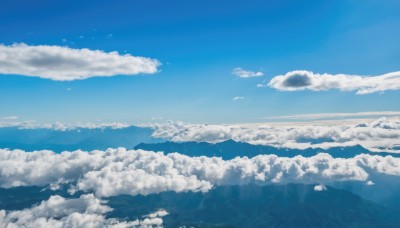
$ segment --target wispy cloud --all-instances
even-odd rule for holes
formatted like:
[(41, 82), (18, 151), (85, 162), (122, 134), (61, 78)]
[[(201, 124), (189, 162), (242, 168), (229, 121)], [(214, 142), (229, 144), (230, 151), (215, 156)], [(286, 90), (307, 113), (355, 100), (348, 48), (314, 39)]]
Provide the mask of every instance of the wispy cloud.
[(234, 101), (242, 100), (245, 98), (241, 96), (237, 96), (232, 99)]
[(394, 111), (383, 111), (381, 112), (365, 112), (343, 113), (330, 113), (308, 114), (291, 115), (283, 116), (275, 116), (267, 117), (264, 119), (275, 120), (318, 120), (322, 119), (326, 120), (335, 119), (358, 118), (371, 118), (378, 117), (378, 118), (383, 116), (388, 117), (396, 116), (400, 116), (400, 112)]
[(255, 71), (245, 70), (240, 67), (239, 67), (232, 69), (232, 74), (238, 77), (242, 78), (259, 77), (264, 75), (263, 72), (257, 71)]
[(27, 76), (37, 77), (59, 81), (68, 81), (84, 79), (98, 76), (105, 77), (120, 75), (153, 74), (157, 72), (160, 63), (158, 60), (142, 57), (138, 57), (127, 54), (122, 55), (117, 52), (105, 52), (100, 50), (80, 49), (75, 49), (67, 47), (42, 45), (36, 46), (31, 46), (23, 44), (15, 44), (8, 46), (0, 44), (0, 74), (13, 74)]
[(20, 118), (17, 116), (6, 116), (8, 117), (3, 117), (4, 120), (16, 120)]
[(400, 90), (400, 71), (376, 76), (362, 76), (358, 75), (336, 74), (335, 75), (324, 73), (326, 74), (319, 74), (308, 71), (300, 70), (288, 72), (284, 75), (279, 75), (271, 79), (268, 84), (259, 84), (258, 87), (270, 87), (282, 91), (296, 91), (305, 90), (320, 91), (336, 89), (343, 91), (357, 91), (356, 94), (366, 94), (379, 92), (383, 92), (389, 90)]

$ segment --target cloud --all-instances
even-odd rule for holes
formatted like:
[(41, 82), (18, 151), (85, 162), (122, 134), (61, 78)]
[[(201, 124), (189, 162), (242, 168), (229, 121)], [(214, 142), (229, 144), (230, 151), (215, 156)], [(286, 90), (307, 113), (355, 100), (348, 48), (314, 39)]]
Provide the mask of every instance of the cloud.
[(130, 227), (160, 227), (163, 223), (162, 217), (169, 213), (163, 210), (150, 214), (154, 217), (146, 216), (145, 220), (125, 221), (121, 221), (111, 218), (105, 218), (105, 214), (113, 209), (103, 204), (106, 202), (97, 198), (92, 194), (86, 194), (88, 195), (83, 195), (79, 198), (67, 199), (58, 195), (52, 196), (46, 201), (43, 201), (38, 205), (28, 209), (7, 212), (3, 210), (0, 211), (0, 227), (70, 227), (74, 228), (83, 227), (113, 227), (117, 228)]
[(357, 91), (356, 94), (367, 94), (379, 92), (383, 92), (389, 90), (400, 90), (400, 71), (377, 76), (364, 76), (354, 75), (338, 74), (334, 75), (330, 74), (319, 74), (303, 70), (290, 71), (284, 75), (278, 75), (271, 79), (268, 84), (259, 84), (258, 87), (264, 87), (268, 86), (281, 91), (298, 91), (303, 90), (322, 91), (336, 89), (343, 91)]
[(314, 191), (323, 191), (327, 190), (326, 186), (322, 184), (320, 184), (315, 186), (314, 187)]
[[(148, 128), (153, 139), (158, 140), (168, 140), (176, 142), (186, 142), (190, 141), (215, 143), (231, 139), (237, 141), (258, 145), (265, 145), (284, 148), (302, 149), (311, 148), (318, 148), (327, 149), (332, 147), (360, 145), (372, 151), (400, 152), (400, 119), (396, 116), (397, 112), (368, 112), (364, 113), (315, 114), (308, 115), (292, 116), (281, 117), (283, 119), (289, 120), (306, 119), (328, 119), (336, 115), (346, 117), (356, 117), (360, 116), (369, 117), (373, 117), (382, 115), (393, 116), (390, 118), (381, 118), (374, 120), (369, 119), (361, 120), (357, 119), (349, 120), (330, 120), (306, 122), (295, 122), (281, 123), (277, 122), (233, 125), (203, 124), (193, 124), (180, 122), (168, 121), (164, 123), (151, 123), (139, 126), (143, 128)], [(42, 124), (30, 121), (0, 121), (0, 127), (18, 127), (22, 134), (25, 129), (50, 129), (60, 131), (87, 129), (102, 129), (106, 128), (119, 129), (126, 128), (133, 125), (121, 123), (88, 123), (66, 124), (59, 122), (52, 124)], [(132, 137), (131, 133), (127, 132), (127, 137)]]
[(241, 96), (237, 96), (232, 99), (234, 101), (242, 100), (245, 98)]
[(267, 117), (264, 119), (279, 120), (307, 120), (328, 119), (339, 119), (352, 118), (379, 117), (383, 116), (388, 117), (393, 116), (400, 117), (400, 112), (394, 111), (384, 111), (380, 112), (366, 112), (344, 113), (329, 113), (307, 114), (294, 115), (286, 116), (275, 116)]
[(37, 77), (59, 81), (68, 81), (85, 79), (98, 76), (105, 77), (120, 75), (152, 74), (157, 72), (157, 68), (161, 65), (158, 60), (142, 57), (136, 57), (128, 54), (122, 55), (117, 52), (105, 52), (100, 50), (80, 49), (75, 49), (67, 47), (43, 45), (31, 46), (22, 43), (8, 46), (0, 44), (0, 74), (13, 74), (27, 76)]
[(232, 69), (232, 74), (238, 77), (242, 78), (259, 77), (264, 75), (263, 72), (257, 71), (253, 71), (245, 70), (239, 67)]
[(159, 210), (153, 213), (151, 213), (145, 216), (146, 217), (150, 218), (163, 217), (169, 214), (166, 210), (162, 209)]
[(106, 123), (79, 123), (71, 124), (63, 123), (58, 121), (53, 123), (40, 123), (34, 120), (29, 120), (31, 121), (7, 121), (1, 122), (0, 120), (0, 128), (9, 127), (16, 127), (22, 130), (25, 129), (48, 129), (62, 131), (70, 130), (74, 130), (79, 128), (90, 129), (102, 129), (107, 128), (118, 129), (127, 128), (132, 125), (129, 125), (125, 123), (116, 122)]
[[(359, 121), (347, 123), (347, 122), (336, 121), (317, 123), (318, 122), (304, 123), (259, 124), (249, 125), (218, 125), (196, 124), (188, 124), (180, 122), (168, 122), (164, 124), (156, 124), (152, 126), (154, 129), (153, 137), (158, 138), (162, 138), (177, 142), (185, 142), (190, 141), (215, 143), (231, 139), (238, 141), (245, 142), (257, 145), (266, 145), (278, 147), (299, 149), (314, 148), (321, 148), (325, 149), (333, 147), (361, 145), (372, 151), (377, 151), (400, 152), (394, 148), (400, 148), (400, 119), (391, 119), (381, 118), (374, 121)], [(315, 141), (313, 144), (309, 141)]]
[[(77, 191), (92, 193), (97, 197), (106, 197), (124, 194), (135, 195), (145, 195), (167, 191), (184, 192), (188, 191), (205, 192), (218, 185), (264, 184), (311, 183), (329, 184), (334, 182), (353, 181), (368, 183), (372, 181), (378, 186), (382, 180), (389, 176), (400, 184), (400, 158), (376, 156), (361, 154), (349, 159), (333, 158), (328, 154), (321, 153), (315, 156), (306, 158), (301, 156), (290, 158), (273, 155), (260, 155), (253, 158), (241, 157), (226, 161), (216, 157), (190, 157), (177, 153), (167, 154), (138, 150), (128, 150), (121, 148), (101, 151), (85, 152), (81, 151), (65, 152), (58, 154), (49, 151), (27, 152), (19, 150), (0, 150), (0, 186), (6, 188), (31, 185), (44, 186), (54, 183), (68, 183), (72, 186), (69, 191), (72, 194)], [(149, 214), (149, 218), (154, 216)]]

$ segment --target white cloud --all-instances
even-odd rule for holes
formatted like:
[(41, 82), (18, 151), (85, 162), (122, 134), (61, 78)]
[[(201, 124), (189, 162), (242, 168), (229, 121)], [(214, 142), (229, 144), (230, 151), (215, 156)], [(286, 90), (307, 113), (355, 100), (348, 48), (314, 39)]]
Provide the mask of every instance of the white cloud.
[(151, 74), (156, 73), (160, 64), (158, 60), (142, 57), (137, 57), (127, 54), (122, 55), (117, 52), (105, 52), (100, 50), (80, 49), (73, 49), (68, 47), (43, 45), (35, 46), (31, 46), (23, 44), (15, 44), (8, 46), (0, 44), (0, 74), (12, 74), (37, 77), (59, 81), (68, 81), (85, 79), (98, 76), (105, 77), (120, 75)]
[(279, 75), (272, 78), (268, 84), (258, 86), (268, 86), (275, 89), (283, 91), (291, 91), (308, 90), (319, 91), (335, 89), (342, 91), (357, 91), (356, 94), (366, 94), (379, 92), (383, 92), (389, 90), (400, 90), (400, 71), (377, 76), (364, 76), (354, 75), (338, 74), (334, 75), (330, 74), (319, 74), (308, 71), (300, 70), (288, 72), (284, 75)]
[(31, 121), (8, 121), (0, 122), (0, 128), (5, 127), (17, 127), (20, 129), (49, 129), (62, 131), (78, 129), (78, 128), (93, 129), (109, 128), (116, 129), (126, 128), (133, 125), (129, 125), (125, 123), (116, 122), (106, 123), (98, 122), (100, 123), (80, 123), (70, 124), (59, 122), (58, 121), (54, 123), (40, 123), (34, 120), (29, 120)]
[[(302, 149), (309, 148), (318, 148), (327, 149), (332, 147), (345, 146), (353, 146), (358, 144), (372, 151), (400, 152), (400, 119), (396, 117), (397, 112), (381, 112), (377, 113), (359, 113), (351, 114), (343, 113), (337, 115), (350, 117), (360, 115), (369, 116), (382, 115), (393, 116), (390, 118), (382, 118), (374, 120), (366, 119), (341, 120), (302, 122), (295, 122), (281, 123), (277, 122), (235, 125), (225, 125), (193, 124), (180, 122), (152, 123), (140, 126), (154, 129), (152, 136), (155, 138), (161, 138), (177, 142), (184, 142), (191, 141), (215, 143), (231, 139), (238, 141), (245, 142), (257, 145), (266, 145), (278, 147)], [(43, 128), (64, 131), (82, 128), (88, 129), (103, 128), (109, 128), (118, 129), (133, 126), (123, 123), (86, 123), (66, 124), (59, 122), (52, 124), (42, 124), (31, 121), (0, 121), (0, 127), (17, 127), (21, 129), (30, 129)], [(293, 116), (293, 118), (329, 118), (335, 114), (317, 114), (315, 115)], [(281, 119), (292, 119), (290, 115)]]
[(327, 190), (326, 186), (322, 184), (320, 184), (315, 186), (314, 187), (314, 191), (323, 191)]
[(3, 210), (0, 211), (0, 227), (30, 227), (35, 228), (60, 227), (69, 227), (73, 228), (86, 227), (91, 227), (95, 228), (108, 227), (122, 228), (127, 227), (161, 227), (163, 223), (162, 217), (169, 213), (164, 210), (162, 210), (152, 213), (153, 217), (148, 217), (143, 220), (127, 221), (121, 221), (111, 218), (105, 218), (104, 214), (112, 210), (110, 207), (104, 205), (105, 202), (97, 198), (92, 194), (86, 194), (88, 195), (83, 195), (79, 198), (67, 199), (57, 195), (50, 197), (47, 201), (43, 201), (38, 205), (28, 209), (6, 212)]
[(378, 118), (383, 116), (388, 117), (393, 116), (400, 117), (400, 112), (394, 111), (383, 111), (379, 112), (366, 112), (344, 113), (328, 113), (308, 114), (304, 114), (285, 116), (275, 116), (267, 117), (264, 119), (283, 120), (307, 120), (326, 119), (335, 119), (356, 118), (374, 117), (378, 117)]
[(253, 71), (245, 70), (239, 67), (232, 69), (232, 74), (238, 77), (242, 78), (259, 77), (264, 75), (263, 72), (257, 71)]
[[(278, 147), (302, 149), (309, 148), (321, 148), (325, 149), (340, 146), (353, 146), (359, 144), (373, 151), (400, 152), (392, 149), (400, 146), (400, 119), (391, 119), (381, 118), (375, 121), (360, 121), (348, 123), (342, 123), (339, 121), (334, 121), (320, 124), (315, 122), (297, 124), (291, 123), (275, 124), (240, 125), (218, 125), (196, 124), (187, 124), (180, 122), (170, 122), (163, 124), (156, 124), (152, 126), (155, 130), (153, 134), (154, 138), (163, 138), (177, 142), (195, 141), (200, 142), (208, 142), (215, 143), (231, 139), (238, 141), (259, 145), (266, 145)], [(322, 141), (312, 144), (302, 139), (326, 139)]]
[[(260, 155), (253, 158), (241, 157), (226, 161), (215, 157), (190, 157), (176, 153), (166, 155), (159, 153), (137, 150), (128, 150), (121, 148), (102, 151), (84, 152), (80, 151), (57, 154), (49, 151), (27, 152), (16, 150), (0, 150), (0, 186), (6, 188), (18, 186), (38, 185), (43, 186), (54, 183), (70, 182), (70, 193), (81, 191), (94, 194), (98, 197), (116, 196), (121, 194), (138, 195), (144, 195), (168, 191), (182, 192), (191, 191), (198, 191), (205, 192), (218, 185), (262, 184), (311, 183), (329, 184), (340, 181), (360, 181), (368, 184), (370, 180), (377, 184), (386, 177), (390, 176), (393, 181), (400, 181), (400, 158), (376, 156), (362, 154), (350, 159), (333, 158), (328, 154), (323, 153), (308, 158), (297, 156), (293, 158), (281, 157), (274, 155)], [(148, 215), (149, 220), (154, 215)]]
[(232, 99), (234, 101), (242, 100), (245, 98), (241, 96), (237, 96)]
[(162, 209), (161, 209), (157, 211), (149, 214), (144, 217), (152, 218), (163, 217), (169, 214), (166, 210)]

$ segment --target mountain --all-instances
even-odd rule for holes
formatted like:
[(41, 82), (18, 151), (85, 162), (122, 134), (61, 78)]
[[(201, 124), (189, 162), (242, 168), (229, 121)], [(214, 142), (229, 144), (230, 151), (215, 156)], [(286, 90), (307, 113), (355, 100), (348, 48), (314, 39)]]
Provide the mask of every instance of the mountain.
[(80, 149), (83, 150), (104, 150), (108, 148), (126, 147), (131, 150), (133, 146), (143, 142), (152, 143), (157, 142), (161, 142), (162, 140), (151, 138), (153, 131), (151, 128), (146, 128), (131, 126), (126, 128), (117, 128), (117, 129), (109, 127), (101, 128), (78, 128), (63, 130), (48, 129), (44, 128), (30, 129), (22, 129), (15, 127), (6, 127), (0, 128), (0, 148), (20, 149), (28, 151), (49, 149), (57, 152), (61, 152), (66, 150), (71, 151)]
[[(314, 185), (288, 184), (286, 185), (268, 185), (264, 186), (254, 185), (226, 186), (218, 186), (205, 193), (199, 192), (164, 192), (156, 194), (131, 196), (127, 195), (122, 195), (106, 198), (108, 205), (115, 210), (108, 213), (107, 217), (123, 220), (132, 220), (141, 219), (145, 215), (160, 209), (166, 209), (170, 214), (163, 218), (165, 227), (178, 227), (182, 226), (191, 227), (380, 227), (400, 227), (400, 220), (396, 207), (389, 207), (369, 201), (347, 191), (327, 186), (325, 191), (314, 191)], [(79, 193), (73, 196), (67, 194), (66, 188), (54, 192), (48, 189), (31, 186), (6, 189), (0, 189), (0, 209), (11, 210), (19, 210), (30, 207), (48, 198), (52, 195), (61, 195), (65, 197), (79, 197)]]
[[(224, 159), (231, 159), (240, 156), (252, 157), (263, 154), (273, 154), (284, 157), (293, 157), (299, 155), (306, 157), (310, 157), (322, 152), (328, 152), (332, 157), (339, 158), (350, 158), (362, 153), (377, 155), (378, 153), (370, 151), (360, 145), (345, 147), (334, 147), (327, 149), (315, 148), (308, 148), (303, 150), (297, 149), (280, 148), (269, 146), (259, 145), (255, 145), (243, 142), (237, 142), (233, 140), (228, 140), (223, 142), (212, 144), (214, 143), (200, 142), (184, 142), (180, 143), (174, 142), (150, 143), (141, 143), (134, 147), (136, 149), (140, 149), (154, 151), (162, 151), (168, 154), (169, 153), (176, 152), (190, 156), (214, 156), (221, 157)], [(394, 157), (400, 157), (400, 154), (382, 152), (378, 154), (382, 156), (390, 155)]]
[(349, 192), (329, 187), (324, 191), (315, 191), (313, 185), (300, 185), (291, 184), (287, 185), (276, 185), (260, 186), (254, 185), (232, 186), (219, 186), (206, 193), (195, 193), (191, 192), (183, 193), (167, 192), (145, 196), (121, 196), (109, 198), (109, 205), (116, 210), (111, 212), (110, 216), (114, 217), (135, 219), (131, 215), (145, 214), (160, 208), (166, 209), (171, 215), (164, 217), (164, 224), (168, 227), (177, 227), (182, 226), (191, 227), (400, 227), (400, 220), (397, 215), (396, 210), (373, 203)]

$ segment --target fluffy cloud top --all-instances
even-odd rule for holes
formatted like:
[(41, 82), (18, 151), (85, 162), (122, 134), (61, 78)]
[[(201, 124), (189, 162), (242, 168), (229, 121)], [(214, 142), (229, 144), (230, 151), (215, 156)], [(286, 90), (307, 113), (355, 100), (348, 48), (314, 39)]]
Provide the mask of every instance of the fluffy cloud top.
[(238, 77), (242, 78), (259, 77), (264, 75), (263, 72), (257, 71), (253, 71), (245, 70), (239, 67), (232, 69), (232, 74)]
[(24, 44), (15, 44), (8, 46), (0, 44), (0, 74), (13, 74), (38, 77), (48, 79), (60, 81), (68, 81), (84, 79), (97, 76), (107, 77), (111, 76), (120, 75), (151, 74), (157, 72), (157, 68), (160, 64), (158, 60), (142, 57), (136, 57), (128, 54), (122, 55), (117, 52), (105, 52), (100, 50), (78, 49), (74, 49), (67, 47), (42, 45), (36, 46), (31, 46)]
[[(351, 123), (336, 121), (325, 123), (319, 123), (315, 122), (300, 124), (292, 124), (294, 123), (274, 125), (273, 124), (265, 125), (218, 125), (196, 124), (187, 124), (180, 122), (171, 122), (164, 124), (158, 124), (153, 126), (154, 130), (153, 137), (166, 139), (177, 142), (195, 141), (200, 142), (209, 142), (214, 143), (231, 139), (238, 141), (259, 145), (266, 145), (278, 147), (301, 149), (312, 148), (321, 148), (325, 149), (340, 146), (353, 146), (359, 144), (372, 151), (400, 152), (395, 149), (400, 147), (400, 119), (391, 119), (381, 118), (371, 122), (360, 121)], [(308, 141), (317, 141), (313, 144)], [(323, 139), (319, 143), (318, 139)]]
[[(328, 184), (339, 181), (360, 181), (367, 184), (370, 180), (377, 184), (386, 176), (390, 176), (400, 182), (400, 158), (374, 156), (362, 154), (350, 159), (333, 158), (328, 154), (320, 154), (316, 156), (307, 158), (299, 156), (293, 158), (279, 157), (275, 155), (260, 155), (254, 158), (240, 157), (230, 160), (224, 160), (214, 157), (190, 157), (176, 153), (166, 155), (159, 153), (137, 150), (128, 150), (120, 148), (103, 151), (84, 152), (80, 151), (57, 154), (49, 151), (27, 152), (16, 150), (0, 150), (0, 187), (9, 187), (33, 185), (55, 185), (69, 182), (71, 186), (69, 191), (72, 195), (75, 191), (92, 192), (99, 197), (115, 196), (120, 194), (139, 195), (144, 195), (166, 191), (184, 192), (189, 191), (200, 191), (205, 192), (217, 185), (263, 184), (310, 183)], [(149, 218), (155, 216), (149, 214)]]
[(74, 199), (67, 199), (57, 195), (50, 197), (47, 201), (43, 201), (38, 205), (31, 208), (17, 211), (6, 212), (3, 210), (0, 211), (0, 226), (12, 228), (15, 227), (37, 227), (42, 228), (51, 227), (55, 228), (68, 227), (76, 228), (83, 227), (90, 227), (94, 228), (109, 227), (121, 228), (128, 227), (160, 227), (163, 223), (162, 217), (168, 214), (165, 210), (160, 210), (149, 215), (143, 220), (138, 220), (127, 222), (123, 221), (121, 222), (111, 218), (105, 218), (104, 214), (112, 210), (110, 207), (103, 205), (104, 201), (101, 201), (92, 194), (88, 194)]
[(338, 74), (334, 75), (330, 74), (319, 74), (308, 71), (300, 70), (288, 72), (284, 75), (280, 75), (272, 78), (268, 84), (263, 86), (268, 86), (278, 90), (285, 91), (314, 90), (315, 91), (337, 89), (341, 91), (357, 91), (356, 94), (366, 94), (378, 92), (382, 92), (388, 90), (400, 90), (400, 72), (394, 72), (377, 76), (364, 76), (354, 75)]

